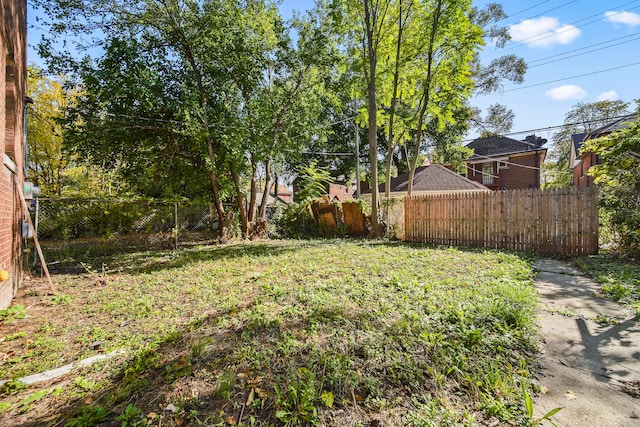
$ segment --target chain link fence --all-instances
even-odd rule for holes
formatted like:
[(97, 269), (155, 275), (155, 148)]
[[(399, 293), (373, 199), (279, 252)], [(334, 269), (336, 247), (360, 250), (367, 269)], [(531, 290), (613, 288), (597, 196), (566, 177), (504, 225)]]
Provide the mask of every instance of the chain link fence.
[(210, 204), (199, 202), (176, 202), (91, 199), (37, 199), (32, 202), (31, 208), (38, 237), (42, 246), (46, 251), (59, 256), (65, 252), (79, 250), (87, 254), (101, 255), (123, 250), (166, 249), (214, 242), (216, 238), (218, 223), (214, 209)]

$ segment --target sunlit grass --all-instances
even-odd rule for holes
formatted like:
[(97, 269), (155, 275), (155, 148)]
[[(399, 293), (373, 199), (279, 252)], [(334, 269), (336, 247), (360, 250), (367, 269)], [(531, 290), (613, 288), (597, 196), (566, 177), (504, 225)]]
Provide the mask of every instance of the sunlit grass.
[[(3, 377), (20, 376), (52, 367), (64, 360), (74, 360), (99, 352), (125, 348), (127, 354), (113, 363), (84, 375), (100, 384), (100, 393), (83, 390), (81, 395), (110, 410), (115, 419), (130, 403), (129, 413), (157, 411), (158, 403), (175, 405), (176, 413), (158, 415), (167, 423), (190, 422), (205, 425), (228, 425), (231, 420), (249, 425), (373, 425), (470, 425), (490, 420), (500, 425), (527, 424), (520, 384), (530, 385), (534, 350), (535, 293), (528, 259), (504, 252), (428, 248), (391, 242), (337, 241), (277, 241), (184, 249), (179, 251), (133, 253), (85, 260), (86, 275), (57, 277), (59, 292), (69, 296), (63, 305), (51, 305), (29, 322), (31, 340), (45, 327), (51, 354), (32, 352), (26, 359), (2, 366)], [(66, 418), (79, 410), (69, 392), (53, 402)], [(28, 323), (17, 320), (11, 343), (26, 350), (25, 337), (15, 334)]]

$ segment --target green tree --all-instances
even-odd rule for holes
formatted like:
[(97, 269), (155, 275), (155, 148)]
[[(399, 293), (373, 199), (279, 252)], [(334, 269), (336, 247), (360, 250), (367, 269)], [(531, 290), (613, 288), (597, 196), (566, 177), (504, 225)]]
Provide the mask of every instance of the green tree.
[(590, 132), (608, 123), (617, 117), (628, 114), (629, 104), (619, 100), (613, 101), (601, 101), (590, 103), (578, 103), (565, 115), (564, 124), (561, 130), (555, 133), (552, 139), (553, 143), (548, 159), (544, 166), (546, 177), (545, 188), (557, 188), (570, 187), (572, 183), (573, 171), (569, 169), (572, 139), (572, 135)]
[[(55, 30), (88, 33), (98, 28), (104, 50), (98, 60), (70, 61), (74, 57), (68, 52), (49, 55), (51, 65), (70, 65), (84, 86), (85, 99), (69, 115), (69, 138), (77, 149), (88, 154), (95, 162), (103, 162), (154, 195), (177, 194), (191, 196), (204, 193), (202, 185), (207, 184), (224, 233), (232, 219), (222, 202), (232, 197), (235, 201), (245, 235), (251, 234), (253, 221), (265, 215), (267, 197), (256, 207), (258, 171), (263, 171), (265, 181), (270, 180), (274, 163), (286, 157), (288, 152), (303, 149), (299, 140), (315, 136), (322, 108), (332, 100), (323, 89), (328, 74), (322, 67), (332, 64), (332, 44), (325, 35), (320, 14), (294, 20), (291, 29), (281, 20), (274, 2), (267, 0), (186, 0), (145, 0), (134, 4), (119, 0), (104, 2), (85, 0), (71, 3), (57, 0), (40, 3), (56, 20)], [(51, 40), (45, 40), (41, 50), (55, 45)], [(296, 31), (296, 44), (289, 35), (289, 31)]]
[(629, 128), (618, 131), (603, 137), (588, 140), (583, 144), (582, 152), (593, 152), (600, 156), (601, 164), (590, 168), (588, 174), (594, 177), (594, 182), (600, 186), (601, 205), (613, 229), (620, 237), (620, 242), (624, 248), (636, 252), (640, 252), (640, 124), (636, 119)]
[(482, 117), (479, 109), (473, 111), (474, 115), (472, 119), (474, 124), (473, 126), (481, 132), (481, 136), (497, 135), (509, 133), (513, 126), (513, 122), (515, 115), (512, 109), (508, 109), (505, 105), (499, 104), (493, 104), (488, 107), (487, 112), (485, 117)]
[(80, 157), (71, 152), (65, 144), (62, 120), (66, 110), (73, 107), (81, 96), (77, 90), (68, 86), (64, 77), (48, 77), (39, 66), (28, 66), (28, 95), (33, 99), (33, 104), (29, 104), (28, 111), (27, 133), (29, 178), (42, 189), (43, 195), (48, 197), (65, 196), (87, 196), (110, 195), (124, 191), (124, 186), (110, 173), (98, 167), (90, 166)]
[(69, 100), (69, 96), (63, 89), (63, 81), (45, 76), (40, 68), (31, 65), (28, 69), (28, 94), (35, 102), (29, 106), (29, 115), (27, 127), (27, 135), (29, 162), (28, 161), (29, 176), (36, 185), (40, 186), (44, 196), (61, 196), (64, 185), (63, 178), (69, 162), (69, 155), (63, 148), (62, 130), (59, 121)]

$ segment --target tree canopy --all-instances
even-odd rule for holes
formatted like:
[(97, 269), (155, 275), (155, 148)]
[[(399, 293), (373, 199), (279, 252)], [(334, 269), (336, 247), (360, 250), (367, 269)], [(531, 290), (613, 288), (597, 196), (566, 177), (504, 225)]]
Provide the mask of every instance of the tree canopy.
[[(119, 175), (137, 192), (154, 197), (211, 198), (225, 231), (233, 217), (223, 202), (234, 201), (244, 234), (250, 236), (265, 217), (268, 183), (284, 171), (299, 170), (310, 162), (309, 152), (343, 153), (354, 149), (350, 137), (353, 117), (368, 135), (369, 175), (373, 192), (372, 223), (378, 233), (378, 161), (386, 159), (386, 182), (390, 181), (391, 166), (401, 147), (411, 175), (427, 146), (438, 148), (441, 158), (459, 159), (461, 151), (448, 148), (466, 131), (470, 115), (467, 101), (472, 93), (495, 90), (503, 78), (520, 81), (525, 68), (518, 58), (481, 66), (478, 53), (488, 38), (499, 47), (509, 38), (505, 29), (495, 25), (504, 15), (500, 6), (493, 3), (478, 11), (469, 0), (320, 0), (314, 10), (285, 22), (273, 0), (144, 0), (132, 3), (121, 0), (33, 0), (52, 17), (51, 35), (39, 45), (52, 71), (66, 72), (81, 91), (78, 102), (66, 109), (64, 134), (66, 142), (77, 154)], [(93, 43), (66, 50), (60, 42), (68, 33)], [(318, 164), (342, 167), (341, 178), (350, 179), (350, 162), (327, 158)]]
[(594, 177), (594, 182), (600, 186), (601, 207), (605, 210), (605, 217), (619, 237), (623, 247), (640, 253), (640, 124), (636, 118), (635, 122), (629, 123), (629, 127), (599, 138), (587, 140), (583, 145), (582, 152), (593, 152), (600, 157), (601, 163), (589, 169), (588, 174)]
[[(68, 62), (60, 60), (73, 55), (61, 53), (48, 56), (52, 67), (64, 66), (77, 77), (84, 96), (67, 116), (67, 137), (72, 147), (94, 161), (114, 169), (143, 192), (153, 196), (180, 195), (201, 197), (208, 187), (222, 224), (229, 226), (231, 219), (222, 202), (230, 197), (235, 198), (244, 234), (251, 234), (253, 221), (265, 215), (266, 192), (269, 186), (265, 185), (263, 197), (258, 197), (258, 174), (262, 172), (262, 180), (269, 182), (274, 164), (305, 145), (304, 141), (321, 135), (323, 107), (332, 103), (332, 95), (324, 89), (334, 61), (332, 45), (323, 28), (321, 16), (312, 14), (287, 24), (281, 18), (274, 2), (268, 0), (232, 1), (213, 0), (195, 1), (146, 0), (134, 4), (122, 1), (100, 2), (88, 0), (71, 3), (60, 0), (41, 4), (58, 20), (57, 30), (99, 36), (103, 53), (96, 60), (90, 57)], [(295, 41), (289, 35), (295, 30)]]
[(561, 130), (555, 133), (552, 139), (553, 146), (549, 153), (549, 158), (545, 165), (545, 172), (547, 176), (546, 188), (559, 188), (572, 186), (572, 172), (569, 167), (572, 139), (572, 135), (576, 134), (587, 133), (610, 122), (621, 115), (628, 114), (629, 104), (619, 100), (613, 101), (601, 101), (590, 103), (578, 103), (565, 115), (564, 124)]

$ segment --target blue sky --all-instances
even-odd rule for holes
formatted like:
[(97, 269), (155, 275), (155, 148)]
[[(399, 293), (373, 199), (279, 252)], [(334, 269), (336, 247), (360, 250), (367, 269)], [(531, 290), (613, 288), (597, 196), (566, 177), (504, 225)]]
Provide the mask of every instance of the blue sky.
[[(512, 39), (502, 50), (486, 45), (481, 57), (487, 62), (503, 54), (515, 54), (525, 59), (529, 66), (524, 83), (517, 85), (506, 82), (501, 91), (491, 95), (474, 97), (471, 104), (483, 109), (494, 103), (504, 104), (515, 112), (513, 131), (522, 133), (512, 137), (523, 138), (534, 129), (538, 135), (550, 140), (555, 130), (538, 130), (562, 124), (566, 113), (578, 102), (592, 102), (603, 99), (617, 99), (634, 104), (632, 100), (640, 98), (640, 1), (618, 0), (603, 1), (593, 0), (506, 0), (501, 2), (506, 13), (510, 17), (499, 23), (510, 28)], [(281, 7), (284, 16), (293, 9), (304, 10), (313, 6), (313, 0), (283, 0)], [(490, 1), (474, 1), (474, 5), (481, 7)], [(475, 137), (477, 132), (471, 132), (469, 138)]]
[[(591, 0), (506, 0), (501, 2), (510, 17), (500, 23), (509, 27), (513, 40), (503, 49), (486, 46), (481, 56), (486, 62), (503, 54), (517, 54), (526, 60), (530, 67), (521, 86), (505, 83), (500, 92), (491, 95), (475, 97), (472, 101), (473, 105), (484, 109), (494, 103), (502, 103), (515, 112), (513, 132), (523, 132), (512, 137), (523, 138), (533, 130), (540, 136), (550, 139), (555, 130), (545, 130), (563, 123), (565, 114), (578, 102), (592, 102), (602, 99), (618, 99), (631, 103), (640, 96), (640, 1), (616, 0), (605, 1)], [(282, 0), (281, 9), (284, 18), (290, 17), (293, 10), (304, 12), (313, 6), (314, 0)], [(29, 40), (35, 43), (40, 36), (37, 31), (30, 29)], [(39, 62), (34, 50), (29, 49), (29, 62)], [(473, 3), (480, 7), (490, 1), (478, 0)], [(33, 16), (32, 12), (28, 18), (33, 25)], [(469, 137), (477, 136), (472, 132)]]

